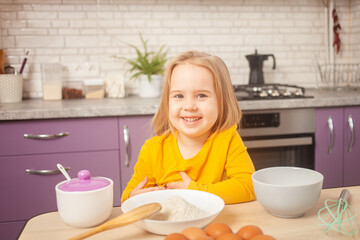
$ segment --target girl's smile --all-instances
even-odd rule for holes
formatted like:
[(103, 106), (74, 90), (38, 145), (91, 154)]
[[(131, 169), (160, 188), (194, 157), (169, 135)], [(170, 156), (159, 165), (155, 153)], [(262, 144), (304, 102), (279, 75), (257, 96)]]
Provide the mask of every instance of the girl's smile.
[(192, 118), (188, 117), (183, 117), (184, 120), (188, 122), (194, 122), (200, 119), (201, 118), (197, 118), (191, 117)]
[(185, 123), (184, 124), (188, 125), (188, 127), (196, 126), (195, 125), (199, 122), (201, 118), (199, 117), (182, 117), (182, 119), (183, 119)]
[(188, 138), (197, 139), (201, 141), (205, 140), (209, 136), (210, 132), (218, 117), (218, 103), (215, 91), (213, 76), (209, 70), (203, 67), (188, 63), (184, 63), (176, 66), (173, 70), (171, 80), (169, 106), (169, 118), (171, 123), (178, 131), (178, 138)]

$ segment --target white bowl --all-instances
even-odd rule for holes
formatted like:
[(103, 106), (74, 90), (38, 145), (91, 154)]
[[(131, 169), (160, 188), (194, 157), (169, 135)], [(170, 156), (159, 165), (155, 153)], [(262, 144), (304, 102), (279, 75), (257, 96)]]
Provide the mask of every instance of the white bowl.
[(174, 189), (170, 190), (162, 190), (149, 192), (137, 195), (126, 200), (121, 206), (121, 208), (124, 213), (134, 208), (148, 203), (157, 202), (161, 203), (165, 200), (173, 196), (179, 196), (196, 207), (209, 213), (209, 215), (195, 219), (183, 221), (163, 221), (147, 219), (136, 223), (141, 228), (149, 232), (162, 235), (167, 235), (175, 232), (179, 232), (188, 227), (203, 227), (210, 223), (223, 209), (225, 204), (221, 198), (213, 194), (203, 191), (179, 189)]
[(257, 201), (274, 216), (285, 218), (292, 218), (299, 217), (303, 215), (316, 204), (320, 196), (323, 182), (323, 175), (316, 171), (304, 168), (292, 167), (271, 167), (256, 171), (252, 176), (253, 184)]
[(73, 227), (80, 228), (87, 228), (96, 226), (102, 223), (109, 218), (112, 211), (113, 205), (113, 182), (110, 178), (100, 177), (109, 181), (110, 185), (99, 189), (87, 191), (83, 191), (71, 192), (60, 190), (58, 187), (68, 181), (59, 182), (56, 186), (56, 196), (58, 211), (62, 220), (67, 224)]

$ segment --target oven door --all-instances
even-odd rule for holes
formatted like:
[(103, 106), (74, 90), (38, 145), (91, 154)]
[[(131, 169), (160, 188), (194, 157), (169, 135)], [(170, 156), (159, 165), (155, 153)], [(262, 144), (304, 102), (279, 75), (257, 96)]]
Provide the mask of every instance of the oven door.
[(294, 166), (314, 169), (314, 143), (315, 121), (315, 109), (281, 109), (279, 110), (262, 110), (258, 111), (244, 112), (239, 133), (243, 140), (245, 145), (248, 149), (249, 154), (255, 166), (256, 170), (263, 168), (277, 166)]
[(256, 170), (269, 167), (280, 166), (293, 166), (314, 169), (314, 137), (311, 133), (307, 135), (277, 136), (275, 136), (264, 138), (259, 137), (253, 138), (243, 138), (244, 143), (253, 162)]

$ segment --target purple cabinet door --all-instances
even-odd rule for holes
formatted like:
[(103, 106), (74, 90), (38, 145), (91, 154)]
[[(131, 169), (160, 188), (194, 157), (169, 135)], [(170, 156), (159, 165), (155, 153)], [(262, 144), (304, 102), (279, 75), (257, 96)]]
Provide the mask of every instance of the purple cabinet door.
[[(344, 171), (344, 186), (355, 185), (360, 185), (360, 107), (347, 107), (344, 111)], [(351, 131), (351, 121), (353, 126)]]
[[(117, 117), (111, 118), (95, 118), (73, 119), (49, 120), (23, 121), (14, 121), (0, 122), (0, 156), (4, 156), (24, 154), (54, 153), (63, 152), (82, 151), (109, 150), (118, 149)], [(70, 134), (67, 136), (61, 136), (42, 139), (24, 138), (24, 134), (41, 135), (53, 135), (65, 133), (66, 131)]]
[[(123, 117), (119, 118), (120, 141), (120, 145), (121, 179), (121, 183), (122, 191), (124, 190), (133, 173), (134, 166), (138, 158), (141, 148), (145, 141), (145, 140), (150, 138), (153, 134), (151, 128), (151, 123), (152, 115), (143, 115), (145, 116)], [(124, 137), (124, 127), (127, 126), (129, 135), (129, 140), (128, 149), (126, 149), (126, 145)], [(126, 154), (128, 154), (129, 160), (129, 166), (126, 165)]]
[(120, 206), (120, 187), (119, 164), (119, 157), (118, 150), (112, 150), (110, 151), (96, 151), (80, 153), (66, 153), (17, 156), (10, 156), (0, 157), (0, 222), (7, 221), (25, 220), (44, 212), (57, 210), (55, 191), (55, 185), (60, 182), (66, 180), (62, 174), (42, 176), (44, 175), (34, 175), (26, 174), (26, 169), (41, 170), (48, 170), (57, 169), (56, 164), (60, 163), (65, 167), (71, 167), (69, 174), (72, 178), (77, 177), (78, 171), (85, 169), (89, 170), (93, 176), (102, 176), (110, 178), (114, 181), (114, 205)]
[[(316, 109), (316, 119), (315, 142), (315, 169), (324, 175), (324, 180), (323, 187), (326, 188), (334, 187), (338, 187), (343, 185), (343, 120), (343, 108), (331, 108), (327, 109)], [(333, 145), (329, 147), (331, 145), (331, 134), (328, 122), (329, 118), (332, 119), (333, 129)], [(331, 150), (329, 153), (329, 148)]]

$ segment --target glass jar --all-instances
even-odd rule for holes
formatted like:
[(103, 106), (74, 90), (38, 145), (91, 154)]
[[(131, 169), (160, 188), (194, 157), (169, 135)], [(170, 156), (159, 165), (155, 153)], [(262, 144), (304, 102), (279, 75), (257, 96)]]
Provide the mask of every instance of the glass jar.
[(85, 97), (87, 99), (95, 99), (104, 98), (105, 89), (104, 87), (104, 83), (103, 79), (88, 79), (83, 81), (84, 85)]
[(62, 98), (62, 65), (58, 63), (45, 63), (41, 65), (42, 75), (43, 98), (45, 100), (61, 100)]
[(83, 98), (83, 84), (81, 80), (77, 81), (68, 81), (64, 82), (64, 85), (62, 89), (62, 93), (63, 99), (78, 99)]

